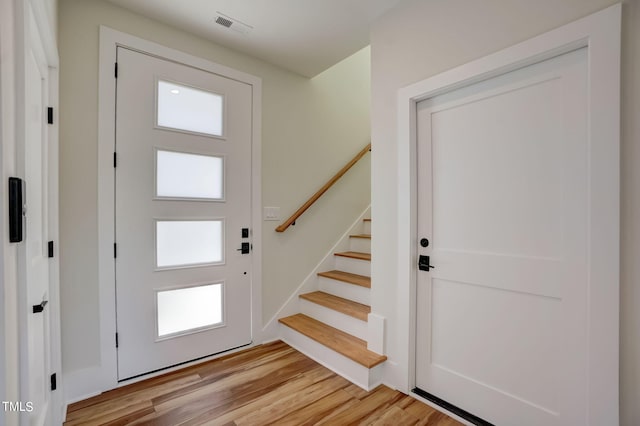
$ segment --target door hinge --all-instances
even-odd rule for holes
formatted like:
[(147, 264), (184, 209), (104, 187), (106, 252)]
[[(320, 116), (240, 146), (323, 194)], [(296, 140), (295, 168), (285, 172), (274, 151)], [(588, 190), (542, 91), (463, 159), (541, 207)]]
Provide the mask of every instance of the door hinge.
[(48, 107), (47, 110), (47, 123), (51, 125), (54, 123), (53, 114), (54, 114), (53, 107)]
[(50, 376), (50, 387), (51, 391), (55, 391), (57, 388), (57, 377), (56, 373), (55, 373)]
[(49, 258), (53, 258), (54, 256), (54, 241), (49, 241), (48, 244), (48, 256)]
[(117, 166), (117, 154), (115, 151), (113, 154), (113, 167), (116, 168)]
[(115, 343), (117, 349), (119, 346), (119, 337), (117, 331), (115, 334)]
[(113, 247), (114, 249), (114, 258), (117, 258), (117, 245), (115, 242)]
[(114, 75), (117, 80), (118, 77), (118, 64), (116, 61), (115, 66)]

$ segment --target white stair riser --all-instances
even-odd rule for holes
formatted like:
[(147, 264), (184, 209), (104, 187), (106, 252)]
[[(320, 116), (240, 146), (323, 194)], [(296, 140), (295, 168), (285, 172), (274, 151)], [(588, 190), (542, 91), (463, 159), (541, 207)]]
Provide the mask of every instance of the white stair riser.
[(340, 354), (308, 337), (280, 323), (282, 340), (297, 350), (367, 391), (371, 390), (378, 386), (382, 381), (383, 362), (370, 370), (365, 367)]
[(365, 238), (358, 238), (350, 237), (350, 250), (358, 252), (371, 253), (371, 239)]
[(330, 294), (370, 306), (370, 289), (368, 288), (348, 283), (341, 281), (319, 276), (318, 279), (319, 290)]
[(300, 297), (300, 312), (325, 324), (338, 329), (366, 341), (368, 337), (368, 326), (367, 322), (358, 319), (315, 303)]
[(364, 221), (364, 233), (367, 234), (371, 234), (371, 221)]
[(336, 269), (342, 271), (367, 276), (371, 276), (371, 262), (364, 260), (356, 259), (340, 256), (335, 256)]

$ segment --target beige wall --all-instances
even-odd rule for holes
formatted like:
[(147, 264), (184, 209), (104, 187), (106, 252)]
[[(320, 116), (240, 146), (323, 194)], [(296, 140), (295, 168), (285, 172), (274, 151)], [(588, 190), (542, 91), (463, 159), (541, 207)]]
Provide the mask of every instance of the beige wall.
[[(373, 28), (371, 42), (372, 70), (372, 183), (373, 249), (372, 294), (373, 311), (388, 318), (387, 331), (396, 328), (395, 305), (395, 284), (398, 267), (396, 257), (398, 242), (395, 235), (397, 216), (396, 201), (396, 133), (396, 95), (399, 88), (481, 57), (614, 4), (615, 0), (429, 0), (410, 0), (380, 18)], [(621, 424), (630, 426), (640, 424), (640, 288), (640, 222), (640, 131), (639, 124), (640, 85), (637, 80), (640, 73), (640, 1), (630, 0), (623, 5), (623, 97), (622, 184), (621, 339)], [(386, 345), (391, 361), (397, 361), (402, 349), (395, 342), (393, 334), (388, 334)], [(391, 382), (397, 379), (391, 366), (387, 378)]]
[[(59, 7), (60, 88), (61, 244), (61, 271), (63, 354), (63, 371), (67, 373), (87, 368), (94, 368), (100, 364), (98, 295), (97, 224), (97, 185), (98, 27), (103, 25), (177, 49), (261, 77), (263, 82), (263, 186), (263, 205), (280, 206), (284, 215), (289, 215), (350, 158), (369, 141), (369, 105), (370, 101), (369, 52), (366, 48), (311, 80), (122, 9), (106, 2), (95, 0), (61, 0)], [(342, 181), (300, 219), (295, 227), (282, 234), (275, 234), (276, 222), (263, 222), (263, 320), (268, 320), (367, 205), (370, 199), (370, 168), (366, 159), (357, 165)]]

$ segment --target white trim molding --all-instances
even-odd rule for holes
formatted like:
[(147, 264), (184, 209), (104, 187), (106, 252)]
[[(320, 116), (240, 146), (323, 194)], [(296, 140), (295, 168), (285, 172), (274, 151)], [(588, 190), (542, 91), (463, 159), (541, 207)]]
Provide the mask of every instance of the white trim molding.
[[(12, 175), (15, 167), (15, 157), (12, 153), (14, 142), (13, 134), (14, 130), (14, 74), (15, 65), (14, 28), (14, 7), (12, 2), (0, 2), (0, 55), (3, 59), (0, 63), (0, 174), (3, 184), (8, 177)], [(9, 380), (11, 370), (16, 371), (15, 358), (8, 352), (8, 348), (15, 346), (9, 339), (12, 333), (9, 332), (9, 324), (17, 323), (9, 314), (7, 293), (16, 281), (13, 271), (15, 263), (15, 247), (11, 247), (6, 236), (8, 232), (6, 213), (7, 201), (3, 195), (0, 199), (0, 305), (2, 311), (0, 318), (0, 401), (5, 401), (17, 394), (17, 380)], [(0, 414), (0, 424), (8, 424), (6, 413), (1, 409)]]
[(619, 414), (619, 235), (620, 75), (620, 37), (621, 5), (617, 4), (601, 11), (498, 52), (400, 89), (398, 93), (398, 219), (397, 223), (398, 247), (398, 271), (397, 328), (390, 333), (396, 333), (402, 352), (397, 369), (392, 375), (399, 389), (409, 394), (415, 383), (415, 340), (416, 318), (415, 296), (416, 292), (417, 221), (416, 104), (423, 100), (509, 72), (579, 48), (587, 48), (588, 52), (589, 159), (590, 163), (589, 201), (588, 306), (588, 382), (587, 399), (584, 404), (589, 425), (618, 424)]
[(101, 26), (100, 30), (99, 71), (98, 177), (99, 273), (100, 341), (101, 365), (68, 374), (74, 379), (67, 382), (66, 402), (77, 400), (82, 397), (118, 387), (117, 374), (117, 354), (114, 342), (116, 329), (115, 286), (115, 274), (113, 254), (114, 215), (113, 143), (115, 139), (115, 89), (114, 66), (116, 62), (116, 51), (119, 46), (146, 53), (213, 73), (245, 83), (252, 87), (252, 147), (251, 151), (252, 185), (251, 209), (253, 254), (252, 265), (252, 344), (262, 343), (262, 292), (261, 288), (262, 270), (261, 165), (261, 131), (262, 80), (258, 77), (134, 36)]
[[(26, 87), (25, 72), (28, 55), (32, 52), (42, 74), (46, 80), (44, 93), (46, 106), (54, 109), (54, 122), (47, 125), (43, 137), (46, 143), (45, 165), (47, 191), (45, 224), (46, 241), (54, 241), (54, 257), (48, 260), (48, 273), (49, 349), (49, 364), (44, 379), (55, 373), (58, 379), (56, 391), (50, 394), (49, 411), (41, 413), (40, 421), (46, 417), (52, 424), (62, 423), (63, 411), (62, 395), (63, 391), (61, 352), (59, 270), (59, 250), (58, 201), (59, 197), (58, 160), (59, 149), (58, 138), (58, 117), (59, 61), (55, 23), (55, 10), (51, 9), (52, 2), (30, 0), (6, 2), (2, 10), (9, 14), (4, 18), (12, 21), (3, 34), (6, 43), (12, 42), (11, 46), (5, 44), (2, 48), (3, 61), (7, 60), (0, 74), (7, 73), (0, 84), (7, 84), (10, 80), (13, 87), (11, 92), (4, 93), (14, 104), (5, 103), (1, 106), (3, 119), (12, 117), (12, 128), (3, 129), (3, 153), (8, 155), (3, 160), (4, 173), (3, 180), (9, 174), (24, 178), (27, 160), (26, 145)], [(31, 394), (29, 374), (31, 373), (28, 358), (29, 338), (28, 325), (33, 313), (27, 301), (26, 274), (30, 267), (27, 261), (25, 243), (11, 244), (3, 257), (7, 262), (7, 251), (10, 255), (5, 271), (3, 293), (11, 307), (7, 306), (5, 318), (9, 322), (3, 331), (8, 333), (5, 364), (1, 368), (7, 368), (6, 375), (0, 383), (8, 385), (7, 394), (1, 399), (28, 401)], [(8, 425), (13, 423), (16, 413), (6, 413), (6, 420)]]

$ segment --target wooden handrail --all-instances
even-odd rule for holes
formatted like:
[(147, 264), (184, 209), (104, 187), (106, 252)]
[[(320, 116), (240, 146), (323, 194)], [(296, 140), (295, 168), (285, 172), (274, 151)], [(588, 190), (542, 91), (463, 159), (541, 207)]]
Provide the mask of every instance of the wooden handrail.
[(348, 163), (321, 188), (310, 198), (291, 216), (284, 222), (276, 228), (276, 232), (283, 232), (290, 226), (312, 205), (332, 186), (371, 149), (371, 143), (370, 143), (365, 147)]

